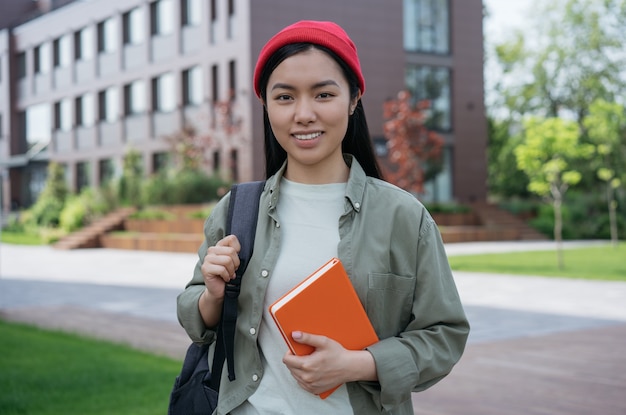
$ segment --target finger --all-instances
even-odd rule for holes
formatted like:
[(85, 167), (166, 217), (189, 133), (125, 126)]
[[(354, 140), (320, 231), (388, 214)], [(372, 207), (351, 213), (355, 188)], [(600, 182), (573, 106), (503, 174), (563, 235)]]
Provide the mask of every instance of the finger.
[(300, 331), (292, 331), (292, 338), (297, 342), (302, 344), (306, 344), (312, 346), (316, 349), (328, 345), (329, 340), (327, 336), (317, 335)]
[(237, 253), (241, 250), (241, 246), (239, 242), (237, 237), (234, 235), (228, 235), (216, 243), (216, 246), (220, 246), (229, 247), (233, 248)]
[(225, 281), (229, 281), (234, 277), (236, 269), (237, 269), (240, 263), (239, 257), (233, 251), (220, 252), (220, 248), (210, 247), (205, 257), (201, 268), (203, 275), (207, 278), (219, 277)]

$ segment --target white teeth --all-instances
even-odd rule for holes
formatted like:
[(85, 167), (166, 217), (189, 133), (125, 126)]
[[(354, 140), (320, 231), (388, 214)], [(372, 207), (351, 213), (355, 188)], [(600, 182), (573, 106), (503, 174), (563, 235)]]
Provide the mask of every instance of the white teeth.
[(317, 133), (303, 134), (294, 134), (294, 137), (299, 140), (310, 140), (320, 136), (321, 134), (321, 132), (315, 132)]

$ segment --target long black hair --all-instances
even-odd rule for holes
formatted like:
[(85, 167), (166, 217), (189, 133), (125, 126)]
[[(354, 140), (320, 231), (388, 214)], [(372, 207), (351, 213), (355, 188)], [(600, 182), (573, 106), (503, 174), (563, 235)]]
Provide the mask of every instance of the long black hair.
[[(349, 118), (348, 126), (342, 144), (342, 152), (352, 154), (362, 166), (367, 176), (383, 178), (374, 152), (363, 106), (360, 98), (353, 113)], [(281, 62), (294, 55), (315, 48), (321, 50), (333, 58), (340, 66), (349, 85), (351, 101), (358, 96), (359, 89), (357, 77), (345, 62), (329, 49), (322, 46), (309, 43), (295, 43), (286, 45), (276, 51), (268, 60), (259, 77), (259, 83), (261, 99), (265, 103), (267, 98), (266, 91), (270, 75)], [(263, 109), (265, 154), (266, 162), (266, 179), (277, 172), (287, 159), (287, 154), (278, 142), (272, 130), (265, 104)]]

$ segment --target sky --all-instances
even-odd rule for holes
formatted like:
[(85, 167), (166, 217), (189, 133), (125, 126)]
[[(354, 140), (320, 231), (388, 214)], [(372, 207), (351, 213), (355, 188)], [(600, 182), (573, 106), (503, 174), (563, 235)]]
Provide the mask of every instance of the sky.
[(534, 0), (483, 0), (483, 4), (487, 8), (489, 15), (484, 22), (485, 51), (487, 58), (485, 65), (485, 98), (487, 103), (492, 102), (494, 98), (492, 95), (492, 85), (498, 77), (498, 69), (491, 58), (494, 43), (500, 43), (513, 35), (516, 29), (523, 29), (529, 25), (529, 19), (526, 15), (534, 3)]
[(523, 28), (528, 19), (525, 15), (533, 4), (534, 0), (482, 0), (485, 6), (489, 12), (490, 16), (485, 21), (484, 26), (485, 36), (489, 43), (501, 37), (513, 32), (513, 28)]

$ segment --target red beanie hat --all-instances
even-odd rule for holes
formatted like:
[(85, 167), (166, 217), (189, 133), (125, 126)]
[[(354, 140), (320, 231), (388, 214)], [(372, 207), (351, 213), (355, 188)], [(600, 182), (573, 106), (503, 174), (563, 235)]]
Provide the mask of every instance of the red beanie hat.
[(287, 44), (300, 43), (309, 43), (323, 46), (331, 50), (339, 56), (351, 69), (357, 77), (361, 94), (365, 92), (365, 81), (362, 74), (356, 47), (345, 31), (340, 26), (335, 23), (326, 21), (317, 21), (303, 20), (286, 27), (271, 38), (262, 49), (256, 64), (253, 81), (256, 95), (260, 98), (260, 76), (263, 69), (269, 58), (279, 49)]

